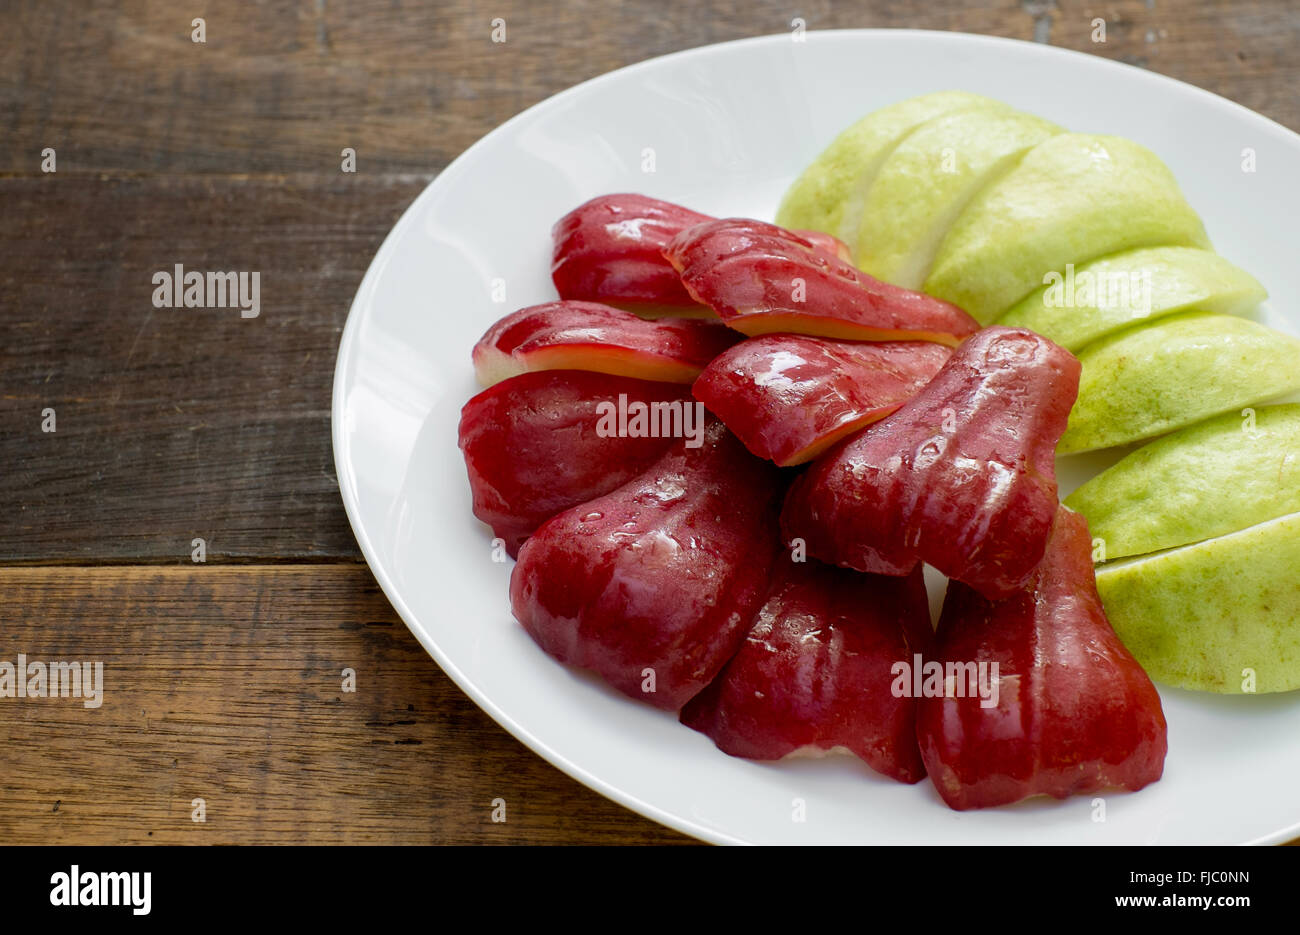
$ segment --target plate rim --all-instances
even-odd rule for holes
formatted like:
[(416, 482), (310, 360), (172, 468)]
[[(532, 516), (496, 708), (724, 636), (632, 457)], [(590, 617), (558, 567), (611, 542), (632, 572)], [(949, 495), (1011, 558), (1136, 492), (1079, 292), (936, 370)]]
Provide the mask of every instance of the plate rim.
[[(754, 843), (670, 812), (625, 791), (595, 775), (519, 725), (450, 660), (408, 606), (377, 553), (360, 515), (343, 411), (346, 390), (345, 377), (355, 355), (356, 338), (364, 310), (399, 241), (420, 214), (425, 203), (467, 170), (475, 154), (520, 123), (583, 93), (590, 85), (677, 59), (731, 47), (792, 42), (786, 31), (699, 45), (648, 58), (598, 74), (548, 96), (513, 115), (475, 141), (432, 178), (403, 211), (373, 255), (352, 300), (339, 341), (331, 391), (331, 441), (336, 480), (350, 526), (368, 568), (383, 593), (410, 632), (456, 686), (483, 711), (524, 746), (576, 781), (638, 814), (678, 832), (708, 843), (737, 845)], [(1231, 99), (1171, 76), (1083, 51), (1016, 38), (946, 30), (871, 28), (806, 30), (808, 41), (824, 36), (850, 41), (908, 36), (931, 42), (1034, 48), (1044, 58), (1085, 58), (1094, 66), (1128, 72), (1134, 79), (1172, 85), (1220, 108), (1224, 105), (1290, 139), (1300, 148), (1300, 133)], [(1300, 836), (1300, 819), (1292, 825), (1241, 843), (1247, 845), (1279, 844)]]

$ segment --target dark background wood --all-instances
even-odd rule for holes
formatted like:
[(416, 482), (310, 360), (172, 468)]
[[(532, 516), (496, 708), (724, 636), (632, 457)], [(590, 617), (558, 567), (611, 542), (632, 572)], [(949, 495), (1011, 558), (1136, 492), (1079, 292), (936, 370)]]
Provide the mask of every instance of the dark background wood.
[[(64, 701), (0, 701), (0, 841), (33, 843), (190, 842), (676, 842), (686, 840), (577, 785), (510, 738), (456, 689), (401, 625), (362, 564), (336, 489), (328, 426), (334, 352), (353, 293), (384, 234), (424, 185), (476, 139), (531, 104), (584, 79), (661, 53), (786, 29), (797, 15), (811, 28), (896, 27), (961, 30), (1049, 42), (1153, 69), (1221, 94), (1300, 129), (1300, 10), (1292, 0), (1123, 0), (1113, 3), (891, 0), (752, 3), (344, 0), (173, 3), (168, 0), (10, 0), (0, 7), (0, 579), (5, 621), (0, 657), (100, 658), (110, 665), (109, 701), (94, 712)], [(205, 313), (203, 319), (151, 307), (149, 274), (179, 261), (194, 269), (263, 270), (262, 317)], [(357, 693), (339, 692), (342, 667), (359, 670)], [(358, 173), (338, 171), (343, 147), (357, 149)], [(208, 564), (190, 562), (191, 539), (208, 540)], [(206, 18), (207, 43), (190, 42), (192, 17)], [(490, 42), (492, 18), (507, 19), (508, 42)], [(1092, 18), (1107, 19), (1107, 43), (1090, 42)], [(57, 174), (39, 171), (44, 147), (57, 150)], [(508, 822), (490, 821), (492, 799), (507, 799)], [(56, 409), (57, 433), (41, 433), (41, 410)], [(192, 798), (206, 799), (207, 822), (190, 821)]]

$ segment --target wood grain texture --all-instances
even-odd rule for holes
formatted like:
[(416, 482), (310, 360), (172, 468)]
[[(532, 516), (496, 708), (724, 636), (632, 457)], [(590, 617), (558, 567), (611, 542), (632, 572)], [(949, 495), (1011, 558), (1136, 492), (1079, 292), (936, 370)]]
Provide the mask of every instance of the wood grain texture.
[[(787, 30), (796, 15), (810, 28), (901, 27), (966, 31), (1042, 41), (1147, 67), (1219, 93), (1300, 129), (1300, 8), (1291, 0), (959, 0), (694, 2), (690, 0), (193, 0), (8, 0), (0, 10), (0, 552), (0, 586), (7, 612), (0, 657), (97, 658), (107, 665), (105, 706), (90, 711), (71, 700), (0, 700), (6, 767), (0, 774), (0, 843), (210, 842), (214, 843), (677, 842), (683, 839), (584, 789), (526, 750), (479, 711), (437, 668), (393, 614), (360, 560), (336, 490), (329, 433), (330, 388), (339, 334), (355, 290), (383, 236), (427, 181), (486, 132), (543, 98), (603, 72), (675, 50)], [(150, 275), (179, 261), (192, 268), (260, 271), (263, 314), (245, 321), (233, 310), (153, 309)], [(207, 539), (209, 565), (190, 565), (190, 540)], [(359, 670), (357, 694), (338, 691), (342, 666)], [(339, 172), (342, 148), (357, 149), (357, 175)], [(44, 147), (57, 150), (58, 174), (39, 171)], [(492, 824), (490, 801), (506, 798), (508, 822)], [(57, 433), (41, 432), (41, 409), (56, 408)], [(190, 821), (192, 798), (206, 798), (207, 822)], [(491, 42), (492, 18), (506, 19), (507, 42)], [(193, 17), (206, 19), (206, 43), (190, 41)], [(1093, 42), (1095, 18), (1106, 20), (1107, 42)]]
[[(0, 698), (0, 740), (6, 759), (0, 778), (0, 843), (95, 843), (674, 843), (688, 840), (614, 804), (563, 775), (507, 735), (458, 690), (407, 632), (364, 567), (337, 565), (221, 567), (0, 569), (7, 618), (0, 659), (100, 661), (103, 665), (103, 704), (90, 710), (77, 698)], [(356, 692), (341, 691), (344, 667), (356, 671)], [(205, 800), (206, 822), (192, 821), (194, 798)], [(505, 799), (505, 822), (492, 821), (493, 799)]]
[[(956, 30), (1047, 41), (1152, 68), (1227, 96), (1295, 128), (1300, 125), (1300, 61), (1293, 51), (1300, 39), (1300, 13), (1292, 0), (1117, 0), (1108, 3), (1065, 0), (900, 0), (849, 4), (820, 0), (699, 3), (695, 0), (461, 0), (429, 4), (404, 0), (275, 0), (253, 3), (152, 0), (10, 0), (0, 43), (6, 73), (18, 79), (0, 83), (0, 108), (10, 140), (0, 156), (0, 172), (35, 173), (43, 147), (56, 148), (61, 172), (332, 172), (344, 147), (356, 148), (360, 172), (427, 172), (441, 168), (486, 132), (537, 101), (588, 78), (660, 54), (726, 40), (787, 31), (797, 15), (812, 29), (874, 27)], [(1107, 42), (1093, 43), (1091, 22), (1099, 16), (1108, 20)], [(205, 18), (206, 42), (192, 42), (192, 18)], [(506, 21), (506, 42), (492, 42), (492, 19)]]
[[(212, 560), (360, 558), (339, 499), (330, 440), (330, 398), (337, 345), (352, 297), (381, 239), (428, 179), (343, 176), (226, 180), (195, 176), (117, 179), (62, 177), (0, 179), (6, 221), (0, 230), (0, 457), (9, 474), (0, 491), (0, 557), (9, 562), (136, 560), (188, 563), (192, 538), (204, 537)], [(259, 271), (262, 308), (257, 318), (243, 319), (238, 309), (158, 309), (152, 305), (152, 275), (177, 263), (191, 269)], [(55, 433), (42, 431), (45, 408), (55, 409)]]

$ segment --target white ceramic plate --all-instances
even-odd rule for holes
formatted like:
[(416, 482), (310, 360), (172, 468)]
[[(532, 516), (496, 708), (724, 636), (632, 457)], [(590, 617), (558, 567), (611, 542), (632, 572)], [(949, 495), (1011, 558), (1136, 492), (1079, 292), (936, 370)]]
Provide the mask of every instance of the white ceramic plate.
[[(1170, 731), (1164, 779), (1140, 793), (1106, 795), (1105, 822), (1095, 821), (1091, 797), (1041, 801), (961, 814), (944, 807), (928, 781), (909, 787), (884, 779), (848, 758), (763, 765), (729, 757), (669, 715), (632, 702), (544, 655), (511, 617), (506, 593), (511, 564), (491, 561), (489, 531), (475, 520), (455, 433), (461, 405), (476, 392), (469, 349), (491, 322), (512, 310), (555, 297), (549, 278), (549, 226), (572, 207), (601, 192), (640, 191), (706, 212), (772, 218), (782, 190), (840, 129), (867, 112), (911, 95), (946, 89), (977, 91), (1077, 130), (1125, 135), (1152, 148), (1169, 163), (1221, 252), (1255, 274), (1275, 297), (1263, 320), (1297, 333), (1300, 266), (1295, 260), (1295, 224), (1300, 215), (1300, 136), (1223, 98), (1146, 71), (1042, 45), (961, 34), (867, 30), (783, 35), (716, 45), (655, 59), (591, 80), (525, 111), (473, 146), (423, 191), (387, 238), (360, 285), (341, 342), (333, 394), (333, 442), (343, 499), (362, 551), (389, 599), (424, 647), (480, 706), (530, 748), (583, 783), (657, 821), (714, 842), (1012, 843), (1274, 842), (1300, 835), (1300, 696), (1216, 697), (1161, 689)], [(1254, 149), (1257, 172), (1242, 172), (1243, 149)], [(1081, 479), (1065, 473), (1063, 494)]]

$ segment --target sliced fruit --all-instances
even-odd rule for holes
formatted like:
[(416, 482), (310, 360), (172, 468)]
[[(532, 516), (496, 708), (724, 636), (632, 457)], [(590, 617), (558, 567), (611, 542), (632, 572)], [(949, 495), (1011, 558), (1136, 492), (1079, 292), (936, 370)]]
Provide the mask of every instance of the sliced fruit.
[(552, 279), (561, 298), (609, 303), (639, 311), (641, 307), (682, 312), (700, 308), (682, 285), (675, 271), (664, 261), (660, 250), (681, 230), (706, 220), (710, 217), (672, 203), (637, 194), (608, 194), (587, 201), (560, 219), (553, 227)]
[(790, 232), (806, 241), (815, 248), (830, 254), (845, 262), (851, 262), (852, 255), (848, 245), (833, 235), (813, 230), (795, 229)]
[(516, 618), (545, 651), (562, 662), (593, 670), (619, 691), (660, 708), (676, 710), (708, 684), (734, 654), (765, 595), (773, 553), (779, 546), (774, 520), (782, 482), (777, 468), (749, 454), (721, 423), (712, 420), (698, 449), (679, 441), (643, 474), (608, 494), (556, 515), (523, 544), (511, 580), (511, 603)]
[(861, 571), (893, 575), (909, 573), (920, 560), (994, 598), (1014, 592), (1028, 580), (1045, 549), (1058, 502), (1053, 453), (1075, 396), (1080, 365), (1072, 355), (1033, 332), (994, 327), (983, 330), (961, 345), (931, 382), (894, 414), (854, 435), (818, 459), (795, 483), (783, 508), (782, 525), (784, 537), (804, 539), (809, 555)]
[(1185, 689), (1235, 694), (1289, 691), (1300, 688), (1300, 623), (1300, 514), (1291, 514), (1225, 536), (1150, 555), (1121, 560), (1097, 568), (1097, 586), (1115, 631), (1151, 676), (1161, 683)]
[(473, 349), (474, 368), (481, 384), (487, 386), (524, 372), (563, 369), (584, 370), (665, 382), (690, 383), (716, 355), (739, 340), (735, 332), (714, 321), (688, 319), (647, 321), (630, 312), (595, 303), (575, 301), (558, 301), (526, 308), (505, 317), (491, 327)]
[(1253, 276), (1211, 251), (1193, 247), (1158, 247), (1127, 251), (1066, 270), (1060, 281), (1041, 287), (998, 319), (1000, 325), (1030, 328), (1072, 351), (1135, 323), (1192, 310), (1235, 315), (1247, 312), (1266, 298), (1266, 291)]
[[(596, 301), (632, 311), (643, 317), (713, 317), (712, 311), (696, 302), (686, 290), (676, 272), (662, 255), (663, 248), (681, 230), (713, 218), (673, 203), (638, 194), (608, 194), (589, 200), (560, 219), (553, 227), (552, 278), (561, 299)], [(809, 241), (846, 261), (852, 258), (848, 247), (831, 234), (811, 231), (799, 233)]]
[(978, 194), (962, 213), (944, 238), (924, 287), (925, 291), (960, 306), (982, 323), (989, 323), (1046, 281), (1045, 275), (1064, 271), (1067, 263), (1081, 264), (1102, 256), (1133, 248), (1159, 245), (1210, 246), (1200, 220), (1185, 200), (1171, 172), (1155, 154), (1141, 145), (1118, 137), (1061, 133), (1032, 148), (1014, 169)]
[(1172, 316), (1124, 330), (1085, 347), (1078, 356), (1083, 365), (1079, 398), (1057, 452), (1063, 454), (1122, 445), (1164, 433), (1224, 412), (1233, 411), (1300, 389), (1300, 340), (1249, 320), (1231, 316), (1194, 312)]
[(800, 176), (786, 193), (776, 216), (777, 223), (785, 227), (825, 231), (836, 235), (853, 247), (859, 228), (863, 199), (880, 165), (902, 138), (925, 121), (952, 111), (977, 107), (1001, 107), (1001, 103), (982, 96), (959, 91), (944, 91), (907, 99), (870, 113), (841, 133)]
[(947, 347), (932, 342), (848, 342), (790, 334), (772, 334), (749, 339), (723, 352), (706, 367), (694, 384), (693, 393), (738, 436), (753, 453), (785, 467), (810, 461), (837, 441), (896, 410), (934, 376), (952, 353)]
[(1170, 434), (1145, 445), (1076, 489), (1064, 502), (1087, 518), (1094, 537), (1104, 543), (1106, 560), (1158, 551), (1217, 537), (1300, 510), (1300, 405), (1288, 404), (1227, 413)]
[(859, 757), (875, 770), (906, 783), (918, 782), (925, 774), (916, 740), (914, 699), (891, 693), (891, 670), (895, 663), (929, 651), (932, 639), (927, 595), (920, 568), (906, 578), (870, 576), (813, 562), (777, 561), (776, 581), (739, 650), (715, 680), (681, 710), (681, 722), (711, 737), (729, 755), (770, 761), (789, 756), (847, 752)]
[(723, 219), (688, 228), (672, 240), (664, 252), (693, 296), (716, 311), (727, 325), (750, 336), (776, 332), (789, 332), (852, 340), (928, 340), (953, 345), (979, 327), (961, 310), (945, 302), (876, 280), (792, 232), (763, 222), (746, 219)]
[(671, 437), (620, 435), (600, 431), (603, 410), (623, 397), (630, 406), (691, 405), (686, 386), (580, 371), (549, 371), (521, 375), (501, 382), (473, 397), (463, 408), (459, 426), (459, 444), (466, 463), (473, 500), (473, 513), (505, 541), (506, 552), (514, 557), (522, 541), (551, 516), (613, 490), (639, 474), (660, 457), (673, 441)]
[(867, 194), (856, 241), (856, 265), (871, 276), (911, 289), (921, 289), (943, 237), (970, 200), (991, 180), (1007, 172), (1031, 148), (1063, 130), (1059, 126), (1034, 116), (1002, 108), (967, 110), (941, 116), (923, 124), (903, 140), (882, 163)]
[[(950, 584), (937, 630), (938, 662), (955, 677), (940, 697), (923, 697), (918, 704), (918, 735), (925, 765), (942, 799), (957, 810), (1002, 805), (1041, 793), (1058, 798), (1115, 788), (1137, 790), (1161, 778), (1167, 748), (1166, 723), (1156, 689), (1107, 621), (1093, 581), (1089, 532), (1083, 518), (1062, 507), (1041, 566), (1022, 591), (994, 602), (959, 583)], [(969, 691), (970, 674), (980, 665), (997, 666), (987, 693)]]

